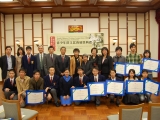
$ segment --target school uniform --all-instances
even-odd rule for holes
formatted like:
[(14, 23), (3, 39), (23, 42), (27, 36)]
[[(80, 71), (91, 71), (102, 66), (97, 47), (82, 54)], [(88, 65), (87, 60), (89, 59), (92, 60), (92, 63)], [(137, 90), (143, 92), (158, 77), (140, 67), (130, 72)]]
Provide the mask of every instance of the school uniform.
[[(9, 78), (5, 80), (4, 85), (2, 90), (4, 91), (4, 95), (6, 99), (10, 100), (10, 96), (14, 93), (15, 94), (13, 98), (13, 100), (17, 100), (18, 98), (17, 94), (18, 94), (16, 85), (16, 81), (15, 78), (11, 79), (12, 78)], [(6, 88), (10, 89), (7, 93), (5, 90)]]
[[(123, 103), (129, 105), (136, 105), (140, 103), (139, 94), (125, 94), (125, 95), (122, 100)], [(130, 79), (128, 78), (126, 78), (125, 81)], [(138, 80), (136, 77), (135, 80)]]
[[(87, 86), (88, 81), (89, 83), (89, 78), (86, 76), (81, 76), (83, 77), (78, 76), (76, 77), (75, 77), (73, 81), (75, 81), (73, 83), (74, 87), (84, 87), (86, 85)], [(75, 105), (78, 105), (82, 102), (75, 102)]]
[[(120, 97), (113, 94), (111, 94), (109, 95), (110, 101), (110, 103), (114, 102), (114, 98), (116, 97), (116, 105), (118, 106), (120, 103), (119, 98)], [(117, 77), (113, 78), (110, 77), (108, 80), (117, 81), (123, 81), (121, 79)]]
[(57, 95), (59, 84), (59, 76), (55, 75), (54, 76), (48, 75), (44, 77), (44, 88), (45, 90), (48, 86), (49, 87), (48, 92), (47, 90), (46, 96), (50, 93), (53, 98), (55, 103), (59, 102), (58, 101)]
[[(91, 75), (89, 79), (89, 82), (104, 82), (105, 81), (105, 77), (102, 75), (98, 74), (97, 76)], [(96, 104), (97, 106), (100, 105), (100, 96), (92, 96), (91, 99), (91, 101), (96, 101)]]

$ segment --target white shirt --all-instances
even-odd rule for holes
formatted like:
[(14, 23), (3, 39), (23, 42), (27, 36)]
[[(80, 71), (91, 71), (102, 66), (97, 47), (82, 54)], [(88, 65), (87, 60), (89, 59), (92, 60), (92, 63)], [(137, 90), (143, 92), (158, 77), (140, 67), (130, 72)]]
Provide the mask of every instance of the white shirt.
[(42, 53), (40, 54), (39, 52), (39, 58), (41, 61), (41, 56), (42, 54), (42, 59), (43, 59), (44, 53)]
[(98, 83), (98, 75), (96, 76), (94, 76), (94, 81), (96, 78)]
[(31, 57), (31, 53), (29, 56), (27, 53), (27, 58), (30, 58)]
[(116, 81), (116, 77), (113, 79), (112, 77), (111, 80)]
[(10, 78), (10, 82), (13, 83), (14, 83), (14, 78)]
[(79, 75), (79, 79), (83, 80), (83, 75), (81, 78)]
[(52, 81), (54, 77), (54, 74), (53, 76), (49, 75), (50, 81), (52, 77)]

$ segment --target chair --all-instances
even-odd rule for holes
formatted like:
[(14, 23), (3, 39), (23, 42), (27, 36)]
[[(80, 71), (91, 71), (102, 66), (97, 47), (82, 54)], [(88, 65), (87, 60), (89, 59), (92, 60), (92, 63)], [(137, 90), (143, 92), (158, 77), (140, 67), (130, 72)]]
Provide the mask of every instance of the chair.
[(148, 110), (148, 112), (144, 112), (143, 115), (144, 116), (146, 116), (144, 117), (149, 119), (147, 120), (160, 120), (160, 103), (149, 103)]
[[(36, 118), (36, 120), (38, 120), (38, 113), (37, 111), (23, 108), (20, 108), (20, 105), (18, 100), (7, 100), (3, 98), (2, 99), (2, 104), (4, 108), (4, 112), (5, 118), (13, 118), (15, 120), (33, 120), (31, 119)], [(22, 114), (26, 116), (22, 117)]]
[(114, 115), (107, 116), (107, 119), (110, 120), (142, 120), (142, 116), (143, 108), (144, 104), (140, 104), (138, 105), (120, 105), (119, 108), (119, 116), (118, 114)]

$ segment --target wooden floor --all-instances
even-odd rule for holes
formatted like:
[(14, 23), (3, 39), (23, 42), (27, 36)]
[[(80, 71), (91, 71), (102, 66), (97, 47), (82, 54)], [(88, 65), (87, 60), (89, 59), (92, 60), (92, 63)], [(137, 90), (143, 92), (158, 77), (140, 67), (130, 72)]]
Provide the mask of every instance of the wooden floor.
[[(87, 104), (86, 103), (79, 105), (81, 106), (75, 106), (73, 103), (71, 106), (67, 107), (62, 107), (62, 106), (57, 108), (52, 104), (51, 103), (47, 105), (46, 103), (42, 105), (28, 106), (25, 108), (34, 109), (32, 110), (37, 110), (39, 113), (39, 120), (107, 120), (106, 116), (113, 114), (117, 114), (118, 112), (118, 107), (113, 103), (111, 104), (107, 98), (102, 98), (101, 101), (101, 105), (97, 107), (95, 105), (93, 102), (91, 102)], [(157, 103), (160, 102), (160, 96), (152, 96), (152, 101), (153, 103)], [(147, 111), (148, 109), (147, 104), (145, 104), (145, 108), (144, 111)], [(3, 92), (0, 90), (0, 96), (3, 97)], [(3, 89), (2, 88), (2, 84), (0, 84), (0, 89)], [(1, 104), (1, 99), (0, 101), (0, 106)]]

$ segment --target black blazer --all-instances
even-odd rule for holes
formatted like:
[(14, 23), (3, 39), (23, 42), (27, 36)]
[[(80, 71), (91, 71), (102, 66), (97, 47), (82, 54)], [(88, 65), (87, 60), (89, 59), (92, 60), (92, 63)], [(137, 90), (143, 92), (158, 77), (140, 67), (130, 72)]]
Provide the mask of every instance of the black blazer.
[(88, 81), (89, 83), (89, 78), (87, 76), (83, 76), (83, 84), (80, 83), (79, 76), (78, 76), (74, 78), (73, 85), (76, 87), (84, 87), (85, 84), (87, 86)]
[(90, 56), (89, 60), (92, 64), (93, 67), (97, 67), (98, 66), (99, 56), (97, 54), (96, 56), (93, 60), (93, 56)]
[(18, 93), (17, 90), (15, 77), (14, 80), (13, 87), (10, 81), (10, 79), (9, 77), (6, 81), (5, 79), (4, 85), (2, 90), (5, 91), (5, 88), (9, 88), (10, 90), (11, 91), (15, 93), (16, 95)]
[(113, 68), (113, 60), (111, 56), (107, 56), (103, 63), (102, 64), (103, 56), (101, 56), (99, 57), (98, 68), (99, 66), (99, 71), (101, 71), (101, 73), (105, 73), (109, 74), (111, 69)]
[(48, 87), (52, 89), (52, 88), (57, 89), (58, 89), (59, 85), (59, 76), (55, 75), (54, 76), (51, 84), (50, 79), (49, 75), (48, 75), (44, 77), (44, 89), (46, 89)]
[[(6, 55), (5, 55), (1, 57), (1, 62), (0, 60), (1, 64), (2, 74), (2, 79), (5, 79), (7, 75), (8, 66), (7, 57)], [(16, 60), (15, 56), (11, 55), (12, 64), (12, 68), (15, 69), (16, 64)]]
[(65, 54), (64, 61), (65, 62), (62, 62), (62, 58), (60, 54), (59, 56), (57, 56), (55, 61), (56, 71), (57, 75), (59, 75), (64, 72), (67, 67), (69, 70), (70, 66), (70, 58), (66, 55)]
[[(98, 77), (98, 82), (102, 82), (106, 80), (105, 77), (105, 76), (99, 74)], [(94, 80), (94, 76), (92, 74), (89, 79), (89, 82), (96, 82)]]
[[(123, 81), (123, 80), (117, 77), (116, 76), (116, 81)], [(112, 80), (110, 76), (107, 80)]]
[(84, 72), (85, 75), (90, 76), (92, 72), (92, 65), (90, 61), (87, 61), (86, 65), (84, 61), (83, 60), (81, 67), (83, 68)]

